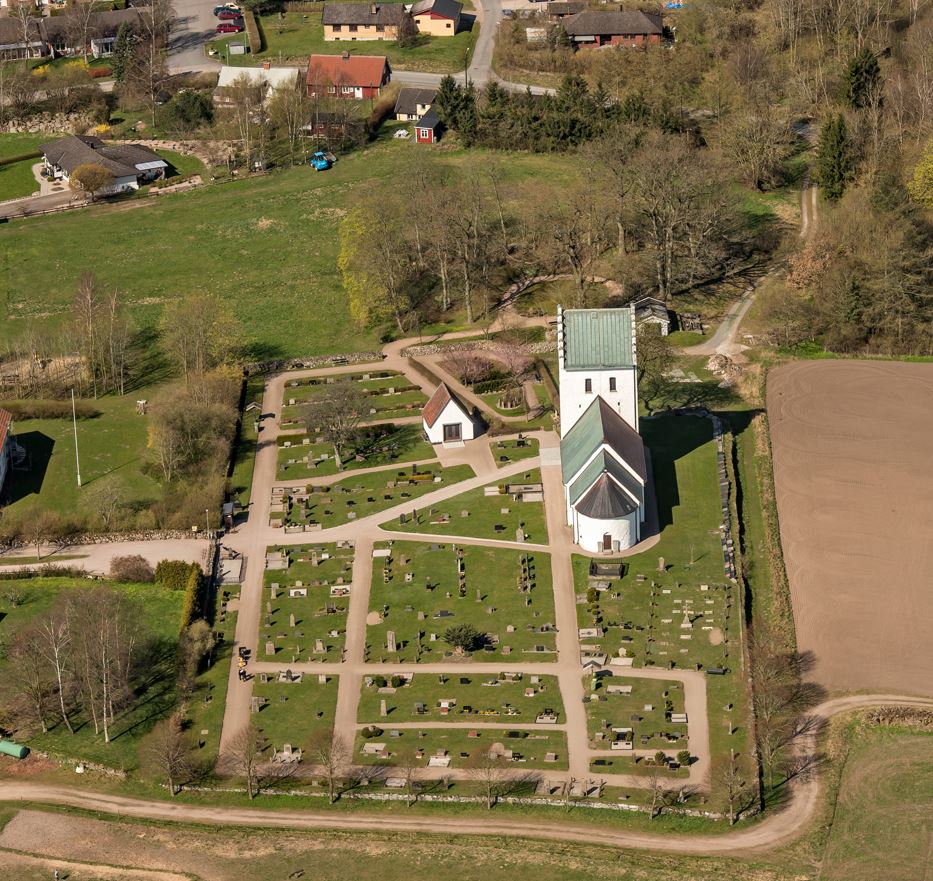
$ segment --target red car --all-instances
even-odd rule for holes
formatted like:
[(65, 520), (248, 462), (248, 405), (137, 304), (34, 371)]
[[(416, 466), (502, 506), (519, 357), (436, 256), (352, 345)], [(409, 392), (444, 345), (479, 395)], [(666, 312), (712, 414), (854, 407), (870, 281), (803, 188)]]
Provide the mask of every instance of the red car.
[(240, 10), (231, 8), (226, 8), (216, 13), (216, 17), (221, 20), (242, 20), (242, 13)]
[(234, 34), (242, 32), (245, 29), (242, 21), (223, 21), (215, 27), (215, 32), (219, 34)]

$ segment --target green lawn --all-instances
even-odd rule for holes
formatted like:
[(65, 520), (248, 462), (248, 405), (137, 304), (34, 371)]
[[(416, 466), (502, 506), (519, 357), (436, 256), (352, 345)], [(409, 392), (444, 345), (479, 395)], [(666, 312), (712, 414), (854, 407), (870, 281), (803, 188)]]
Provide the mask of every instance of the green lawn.
[(265, 700), (258, 713), (253, 717), (256, 725), (272, 746), (279, 750), (287, 743), (295, 747), (305, 747), (314, 736), (333, 727), (337, 696), (338, 678), (327, 674), (325, 685), (320, 683), (317, 674), (304, 674), (299, 681), (277, 681), (272, 678), (266, 683), (258, 681), (254, 683), (253, 696)]
[(162, 489), (158, 481), (143, 471), (149, 418), (135, 413), (135, 395), (101, 397), (91, 403), (102, 414), (94, 418), (78, 420), (77, 427), (82, 486), (77, 487), (73, 425), (70, 419), (32, 419), (17, 421), (15, 427), (17, 440), (31, 456), (31, 471), (11, 471), (4, 488), (12, 500), (8, 510), (15, 519), (31, 506), (40, 505), (43, 509), (74, 515), (87, 514), (97, 488), (103, 480), (114, 481), (121, 486), (127, 505), (143, 507), (161, 498)]
[[(369, 662), (416, 661), (462, 661), (442, 638), (448, 627), (469, 624), (488, 637), (487, 647), (472, 654), (479, 660), (509, 659), (510, 664), (524, 660), (555, 661), (554, 609), (549, 556), (543, 553), (527, 554), (516, 551), (475, 546), (463, 546), (463, 590), (459, 585), (457, 554), (450, 544), (426, 544), (411, 542), (394, 542), (389, 560), (375, 559), (366, 642)], [(395, 635), (397, 651), (389, 653), (387, 640), (390, 629)], [(523, 559), (526, 563), (523, 590)], [(540, 645), (545, 652), (533, 650)]]
[(158, 152), (161, 157), (170, 164), (171, 168), (168, 175), (169, 178), (179, 176), (188, 176), (196, 174), (202, 174), (206, 169), (203, 162), (195, 156), (183, 154), (173, 151), (164, 149), (160, 149)]
[[(287, 569), (269, 569), (265, 572), (259, 652), (261, 660), (279, 660), (286, 665), (294, 660), (339, 660), (346, 639), (346, 621), (352, 572), (353, 550), (326, 544), (267, 548), (268, 552), (286, 551), (289, 563)], [(268, 642), (273, 642), (275, 651), (267, 654), (266, 649)], [(323, 652), (316, 651), (319, 641)]]
[[(251, 356), (262, 359), (358, 351), (377, 347), (379, 329), (359, 329), (351, 319), (337, 265), (339, 217), (357, 202), (362, 187), (381, 179), (399, 180), (424, 161), (422, 155), (388, 138), (343, 158), (324, 175), (302, 167), (138, 202), (15, 221), (0, 228), (0, 345), (19, 338), (28, 326), (51, 332), (64, 326), (80, 273), (91, 268), (105, 287), (116, 286), (123, 292), (135, 321), (144, 329), (156, 325), (164, 303), (195, 289), (214, 294), (228, 303), (243, 325)], [(502, 167), (503, 185), (547, 178), (556, 179), (571, 172), (559, 157), (512, 155)], [(500, 155), (492, 152), (452, 150), (436, 157), (439, 165), (452, 172), (467, 172)], [(139, 248), (140, 233), (158, 238), (159, 247)]]
[[(461, 768), (469, 765), (470, 760), (498, 745), (513, 752), (513, 761), (500, 759), (503, 768), (517, 770), (533, 768), (563, 770), (567, 768), (566, 736), (560, 731), (477, 730), (472, 733), (468, 728), (450, 729), (398, 730), (398, 736), (391, 736), (391, 724), (380, 725), (384, 733), (368, 740), (358, 735), (354, 752), (354, 760), (362, 764), (391, 765), (398, 764), (400, 751), (415, 751), (416, 765), (427, 766), (429, 758), (436, 755), (445, 755), (451, 759), (449, 767)], [(384, 743), (386, 748), (382, 754), (364, 754), (362, 750), (365, 743)], [(547, 761), (547, 753), (556, 753), (555, 761)]]
[(32, 172), (32, 166), (39, 160), (33, 159), (28, 159), (0, 166), (0, 202), (7, 200), (29, 196), (39, 191), (39, 186)]
[(318, 524), (325, 529), (369, 516), (390, 507), (408, 502), (447, 486), (474, 477), (471, 466), (463, 465), (445, 469), (438, 465), (421, 465), (399, 470), (388, 470), (346, 478), (330, 486), (310, 487), (308, 494), (290, 498), (285, 523), (289, 525)]
[[(682, 713), (684, 709), (683, 687), (679, 682), (603, 676), (594, 683), (587, 677), (585, 689), (590, 698), (587, 704), (588, 731), (592, 748), (610, 752), (610, 742), (617, 740), (627, 740), (634, 743), (634, 749), (677, 750), (686, 748), (687, 724), (669, 722), (669, 713)], [(606, 689), (619, 686), (632, 689), (629, 694), (609, 694)], [(612, 752), (620, 758), (625, 757), (625, 752)], [(614, 731), (626, 727), (628, 732)]]
[(0, 160), (38, 150), (39, 146), (61, 136), (45, 134), (17, 133), (0, 133)]
[[(409, 462), (432, 460), (436, 458), (432, 446), (423, 440), (421, 426), (417, 424), (393, 425), (389, 423), (359, 428), (355, 444), (342, 451), (342, 461), (343, 471), (386, 466)], [(284, 435), (279, 437), (277, 480), (284, 480), (331, 476), (338, 473), (332, 445), (309, 442), (311, 438), (300, 435)]]
[(244, 507), (249, 504), (256, 454), (256, 445), (259, 433), (258, 428), (266, 376), (256, 375), (247, 379), (246, 393), (243, 406), (247, 407), (252, 403), (257, 403), (259, 408), (241, 414), (241, 428), (235, 444), (233, 456), (233, 469), (230, 479), (231, 491)]
[[(470, 721), (489, 722), (505, 719), (504, 724), (533, 723), (539, 713), (549, 710), (557, 715), (559, 724), (564, 722), (561, 695), (556, 677), (521, 674), (515, 682), (504, 676), (447, 674), (439, 675), (415, 674), (407, 684), (393, 690), (390, 685), (380, 688), (369, 676), (364, 682), (358, 712), (358, 721), (383, 726), (396, 723), (426, 721), (468, 725)], [(456, 700), (456, 706), (447, 713), (441, 711), (439, 701)], [(380, 716), (380, 703), (386, 701), (387, 717)], [(419, 712), (415, 704), (423, 704)]]
[[(140, 604), (147, 630), (155, 640), (145, 670), (137, 679), (139, 698), (118, 715), (111, 730), (111, 743), (104, 743), (102, 735), (95, 735), (92, 723), (81, 714), (73, 714), (71, 720), (76, 732), (73, 736), (50, 716), (51, 729), (48, 733), (20, 730), (13, 732), (14, 738), (33, 748), (58, 754), (102, 763), (110, 767), (134, 769), (137, 765), (140, 740), (157, 720), (169, 712), (174, 703), (175, 660), (174, 651), (183, 600), (183, 592), (170, 591), (152, 584), (116, 586)], [(0, 582), (0, 644), (8, 646), (17, 631), (50, 608), (61, 593), (78, 588), (92, 588), (96, 583), (85, 579), (52, 577)], [(14, 698), (15, 666), (4, 652), (0, 660), (0, 706), (7, 707)], [(21, 599), (16, 606), (9, 600), (13, 589)]]
[[(262, 60), (291, 61), (299, 60), (306, 63), (309, 54), (338, 54), (344, 50), (354, 54), (386, 55), (392, 68), (444, 73), (464, 70), (465, 53), (472, 50), (479, 28), (475, 25), (469, 30), (462, 30), (452, 37), (419, 36), (415, 45), (409, 48), (399, 48), (394, 41), (325, 41), (319, 13), (294, 13), (276, 14), (259, 17), (266, 49), (257, 55), (230, 56), (226, 62), (233, 65), (251, 66)], [(240, 34), (215, 41), (211, 45), (223, 58), (226, 54), (226, 44), (232, 41), (244, 41), (244, 34)]]
[(490, 444), (493, 456), (498, 467), (502, 467), (513, 462), (537, 456), (539, 452), (539, 441), (535, 438), (521, 438), (523, 439), (491, 440)]
[(512, 477), (500, 484), (490, 484), (486, 487), (499, 487), (499, 493), (487, 495), (484, 487), (468, 491), (449, 500), (432, 506), (425, 510), (416, 510), (402, 523), (383, 523), (383, 527), (402, 531), (448, 535), (459, 535), (490, 539), (498, 538), (515, 542), (519, 527), (523, 530), (527, 541), (542, 544), (548, 542), (543, 503), (539, 501), (517, 501), (506, 492), (506, 487), (521, 484), (540, 484), (540, 470), (535, 469)]

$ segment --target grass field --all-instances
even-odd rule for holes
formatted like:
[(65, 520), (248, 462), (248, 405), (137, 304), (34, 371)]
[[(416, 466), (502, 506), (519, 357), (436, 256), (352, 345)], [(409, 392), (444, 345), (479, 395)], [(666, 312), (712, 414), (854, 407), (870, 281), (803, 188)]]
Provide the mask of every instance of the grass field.
[[(599, 700), (587, 702), (588, 729), (592, 748), (610, 751), (610, 743), (615, 740), (630, 740), (636, 749), (680, 749), (686, 747), (687, 724), (669, 722), (668, 714), (684, 712), (682, 685), (674, 681), (603, 678), (599, 680), (596, 690), (592, 692), (590, 680), (586, 682), (587, 693), (597, 695)], [(631, 688), (631, 694), (607, 694), (607, 687), (621, 685)], [(615, 732), (619, 728), (628, 728), (629, 732)]]
[(73, 426), (70, 419), (34, 419), (17, 421), (15, 425), (17, 440), (31, 456), (31, 471), (13, 471), (4, 486), (11, 499), (9, 511), (14, 518), (33, 505), (64, 514), (87, 512), (97, 486), (105, 479), (120, 484), (127, 506), (143, 507), (161, 498), (162, 489), (158, 481), (144, 471), (148, 418), (135, 412), (135, 395), (100, 397), (91, 403), (102, 414), (94, 418), (79, 420), (77, 428), (82, 485), (77, 487)]
[(317, 675), (305, 674), (300, 681), (282, 682), (274, 681), (254, 683), (253, 696), (265, 701), (255, 718), (255, 723), (273, 747), (280, 751), (286, 742), (295, 747), (305, 747), (314, 736), (333, 727), (337, 696), (338, 677), (328, 675), (325, 685), (320, 683)]
[[(139, 603), (146, 628), (156, 641), (148, 665), (148, 672), (140, 677), (139, 686), (142, 690), (137, 700), (125, 711), (119, 714), (111, 730), (111, 742), (105, 743), (102, 735), (95, 735), (92, 723), (82, 715), (72, 715), (71, 721), (77, 732), (72, 735), (50, 715), (50, 731), (46, 734), (36, 731), (14, 731), (14, 737), (32, 748), (99, 762), (110, 767), (133, 769), (137, 765), (140, 740), (157, 720), (167, 713), (174, 703), (175, 643), (184, 594), (150, 584), (117, 586), (117, 587)], [(94, 586), (95, 582), (75, 578), (53, 577), (0, 582), (0, 644), (8, 646), (18, 630), (52, 607), (59, 595), (66, 591)], [(15, 666), (5, 653), (0, 660), (0, 704), (6, 706), (14, 697)], [(12, 588), (20, 595), (20, 602), (14, 606), (7, 595)]]
[[(351, 319), (336, 263), (338, 249), (337, 222), (364, 189), (380, 179), (400, 180), (423, 159), (423, 155), (388, 139), (343, 158), (326, 175), (301, 167), (179, 194), (10, 223), (0, 228), (0, 343), (14, 339), (29, 324), (51, 329), (63, 325), (81, 271), (93, 269), (105, 287), (116, 286), (124, 293), (134, 319), (145, 329), (157, 323), (164, 303), (195, 289), (215, 294), (229, 304), (242, 323), (252, 354), (260, 359), (356, 351), (376, 346), (378, 329), (359, 329)], [(543, 177), (559, 179), (569, 173), (565, 162), (555, 156), (512, 155), (502, 168), (503, 184)], [(493, 152), (454, 150), (438, 155), (438, 162), (455, 173), (474, 168), (499, 156)], [(140, 234), (158, 240), (158, 247), (139, 248)]]
[[(335, 54), (347, 50), (352, 54), (371, 54), (386, 55), (392, 67), (422, 71), (443, 73), (463, 70), (465, 54), (472, 50), (479, 28), (463, 28), (453, 37), (419, 36), (415, 45), (409, 48), (399, 48), (394, 40), (382, 41), (343, 41), (325, 42), (320, 12), (306, 14), (298, 13), (286, 13), (281, 18), (278, 14), (259, 17), (266, 49), (257, 55), (231, 56), (225, 62), (233, 65), (252, 66), (261, 60), (273, 59), (277, 61), (299, 60), (306, 62), (309, 54)], [(225, 46), (231, 39), (243, 41), (243, 34), (215, 41), (211, 46), (223, 57), (227, 56)]]
[(426, 510), (418, 510), (403, 523), (384, 523), (384, 527), (402, 531), (448, 535), (458, 535), (490, 539), (500, 538), (514, 542), (519, 527), (523, 530), (527, 541), (543, 544), (548, 542), (543, 503), (536, 501), (517, 501), (503, 491), (506, 485), (540, 483), (540, 471), (534, 469), (517, 475), (500, 485), (500, 493), (486, 496), (484, 487), (468, 491), (446, 501), (431, 506)]
[[(472, 720), (486, 722), (504, 718), (516, 723), (533, 723), (539, 713), (549, 709), (558, 716), (558, 722), (564, 722), (561, 696), (556, 676), (522, 676), (515, 681), (504, 677), (451, 674), (433, 675), (416, 673), (406, 684), (389, 693), (375, 682), (364, 683), (358, 710), (358, 721), (382, 726), (402, 722), (430, 721), (466, 725)], [(455, 700), (457, 705), (444, 714), (439, 705), (441, 700)], [(380, 717), (380, 703), (386, 701), (387, 717)]]
[(329, 486), (318, 487), (316, 492), (297, 497), (291, 497), (284, 523), (291, 525), (315, 523), (324, 528), (345, 524), (351, 520), (363, 518), (399, 504), (414, 503), (417, 498), (447, 486), (473, 477), (475, 472), (467, 464), (444, 469), (438, 465), (420, 465), (401, 470), (391, 469), (347, 478)]
[[(513, 664), (522, 660), (555, 661), (554, 610), (549, 556), (541, 553), (526, 556), (530, 574), (525, 591), (519, 591), (518, 583), (522, 577), (522, 552), (473, 546), (463, 547), (464, 589), (459, 588), (457, 555), (449, 544), (434, 545), (411, 542), (394, 542), (385, 571), (379, 564), (387, 561), (375, 559), (367, 636), (368, 661), (372, 662), (415, 661), (454, 661), (458, 659), (442, 637), (451, 625), (471, 624), (491, 640), (487, 648), (474, 653), (475, 658), (487, 660), (508, 657)], [(395, 633), (397, 652), (387, 651), (387, 631)], [(545, 652), (534, 651), (536, 645), (545, 648)]]
[(39, 191), (39, 186), (32, 172), (32, 166), (39, 160), (33, 159), (26, 159), (18, 162), (0, 165), (0, 202), (7, 200), (29, 196)]
[(539, 441), (534, 438), (524, 438), (522, 439), (494, 440), (490, 441), (491, 451), (498, 467), (502, 467), (513, 462), (537, 456), (539, 452)]

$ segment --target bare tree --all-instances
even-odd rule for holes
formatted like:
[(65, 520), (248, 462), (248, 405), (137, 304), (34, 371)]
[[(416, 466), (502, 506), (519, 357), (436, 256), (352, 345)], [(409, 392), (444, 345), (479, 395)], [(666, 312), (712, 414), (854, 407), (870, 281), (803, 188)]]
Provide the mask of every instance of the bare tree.
[(730, 825), (734, 825), (738, 818), (742, 803), (750, 795), (750, 786), (742, 774), (735, 759), (734, 751), (728, 757), (722, 756), (714, 760), (711, 772), (711, 777), (714, 787), (721, 790), (725, 796), (728, 809), (728, 816)]
[(66, 703), (66, 694), (73, 676), (72, 637), (70, 621), (62, 608), (58, 607), (39, 619), (35, 625), (39, 648), (46, 662), (53, 672), (62, 720), (70, 734), (74, 734)]
[(95, 3), (82, 0), (76, 0), (69, 4), (63, 17), (66, 36), (69, 47), (79, 53), (86, 62), (89, 56), (91, 40), (97, 30), (98, 11), (99, 7)]
[(193, 374), (201, 374), (212, 367), (232, 361), (237, 355), (240, 339), (240, 326), (230, 309), (215, 296), (198, 292), (166, 305), (160, 324), (163, 344), (188, 382)]
[(175, 25), (175, 12), (170, 0), (151, 0), (144, 6), (138, 7), (139, 21), (139, 38), (134, 45), (133, 53), (126, 76), (128, 90), (139, 95), (146, 103), (150, 118), (150, 124), (155, 126), (155, 111), (159, 95), (164, 89), (169, 77), (166, 61), (166, 54), (171, 33)]
[(650, 820), (658, 817), (669, 803), (672, 796), (672, 792), (668, 784), (664, 771), (661, 766), (656, 763), (650, 767), (648, 778), (648, 787), (651, 797), (649, 812)]
[(406, 747), (398, 750), (398, 759), (395, 766), (402, 778), (407, 799), (407, 806), (411, 807), (418, 801), (419, 781), (418, 777), (419, 763), (416, 756), (417, 752), (414, 748)]
[(200, 619), (195, 621), (184, 630), (180, 638), (178, 650), (179, 672), (179, 688), (183, 694), (189, 694), (193, 691), (198, 669), (202, 661), (214, 647), (213, 631), (207, 621)]
[(485, 748), (481, 747), (473, 753), (467, 763), (469, 779), (481, 787), (487, 809), (492, 809), (501, 796), (508, 777), (507, 772), (503, 765), (504, 759)]
[(58, 517), (52, 512), (41, 509), (37, 507), (31, 507), (19, 522), (20, 533), (35, 549), (37, 561), (41, 559), (41, 543), (50, 541), (58, 535), (60, 522)]
[(342, 470), (342, 452), (358, 428), (362, 419), (368, 408), (368, 397), (353, 380), (341, 380), (324, 386), (323, 391), (302, 407), (302, 420), (310, 432), (320, 431), (322, 435), (334, 448), (337, 470)]
[(48, 732), (47, 714), (51, 688), (44, 656), (42, 650), (42, 640), (38, 631), (31, 627), (17, 632), (9, 649), (9, 655), (15, 666), (16, 672), (15, 682), (18, 694), (26, 705), (28, 713), (41, 727), (43, 734)]
[(266, 747), (265, 740), (253, 724), (248, 724), (239, 730), (230, 740), (225, 759), (226, 766), (233, 772), (246, 780), (248, 797), (253, 800), (258, 791), (258, 782), (259, 770), (263, 760), (262, 753)]
[(122, 480), (114, 475), (97, 482), (91, 488), (86, 500), (88, 505), (98, 516), (104, 531), (109, 531), (114, 524), (117, 516), (126, 501), (126, 487)]
[(172, 716), (157, 723), (144, 743), (144, 757), (151, 766), (164, 776), (170, 792), (173, 797), (180, 791), (183, 782), (192, 769), (192, 761), (191, 746), (182, 729), (182, 716), (179, 711)]
[(328, 788), (329, 801), (333, 803), (338, 799), (337, 784), (341, 775), (346, 773), (349, 765), (350, 749), (346, 740), (331, 729), (317, 732), (309, 741), (307, 753), (311, 762), (317, 767), (324, 778)]
[[(30, 2), (13, 2), (9, 11), (9, 16), (15, 23), (23, 44), (28, 47), (31, 43), (39, 41), (38, 23), (39, 19), (34, 15), (35, 9)], [(27, 49), (27, 57), (31, 57), (30, 49)]]

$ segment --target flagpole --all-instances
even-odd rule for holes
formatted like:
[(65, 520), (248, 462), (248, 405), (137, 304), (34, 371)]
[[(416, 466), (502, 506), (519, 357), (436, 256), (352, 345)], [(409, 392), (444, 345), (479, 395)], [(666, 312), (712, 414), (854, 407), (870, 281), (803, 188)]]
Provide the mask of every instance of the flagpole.
[(74, 439), (75, 443), (76, 470), (77, 472), (77, 486), (81, 488), (80, 461), (79, 463), (78, 442), (74, 391), (72, 387), (71, 395), (73, 414)]

